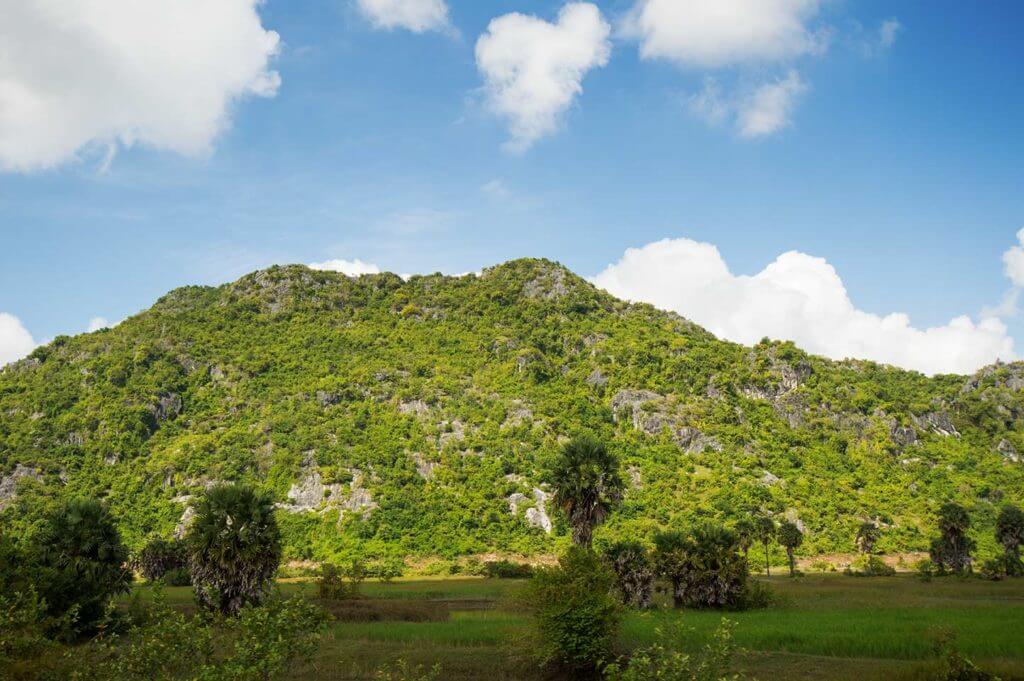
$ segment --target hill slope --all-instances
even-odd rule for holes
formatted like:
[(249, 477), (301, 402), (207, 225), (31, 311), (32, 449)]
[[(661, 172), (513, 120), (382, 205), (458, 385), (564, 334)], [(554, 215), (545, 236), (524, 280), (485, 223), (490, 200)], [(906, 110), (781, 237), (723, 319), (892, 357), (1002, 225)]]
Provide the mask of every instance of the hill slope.
[(862, 518), (876, 518), (888, 527), (881, 549), (925, 549), (937, 506), (947, 498), (964, 502), (975, 516), (984, 553), (996, 550), (987, 535), (1001, 500), (1022, 501), (1024, 469), (1016, 452), (1024, 450), (1024, 365), (994, 365), (969, 378), (921, 375), (863, 361), (835, 362), (807, 355), (788, 343), (763, 342), (753, 349), (722, 341), (676, 315), (619, 301), (548, 260), (519, 260), (468, 277), (371, 275), (354, 278), (292, 266), (259, 271), (225, 286), (180, 288), (114, 329), (58, 340), (0, 373), (0, 521), (23, 534), (45, 506), (64, 494), (100, 494), (108, 499), (130, 543), (137, 546), (151, 533), (170, 534), (178, 527), (191, 496), (218, 480), (251, 480), (272, 491), (281, 504), (289, 558), (320, 558), (352, 552), (451, 555), (489, 550), (546, 551), (565, 537), (565, 527), (546, 502), (541, 467), (564, 436), (586, 426), (610, 441), (627, 466), (632, 485), (623, 508), (597, 536), (647, 535), (659, 526), (705, 516), (727, 519), (746, 509), (761, 508), (798, 519), (807, 529), (806, 553), (852, 550), (854, 529)]

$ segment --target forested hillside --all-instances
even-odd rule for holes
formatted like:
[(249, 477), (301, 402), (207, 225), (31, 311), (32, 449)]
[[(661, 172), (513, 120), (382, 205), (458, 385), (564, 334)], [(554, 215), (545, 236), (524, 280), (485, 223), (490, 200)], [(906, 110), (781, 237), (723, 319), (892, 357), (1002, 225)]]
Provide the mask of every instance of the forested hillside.
[(806, 529), (805, 553), (850, 552), (861, 520), (876, 519), (884, 530), (879, 550), (926, 550), (939, 504), (956, 499), (971, 511), (982, 556), (996, 552), (990, 529), (1002, 501), (1024, 501), (1024, 365), (994, 365), (973, 376), (926, 376), (862, 361), (835, 362), (807, 355), (789, 343), (764, 342), (752, 348), (725, 342), (674, 314), (616, 300), (555, 263), (521, 259), (466, 277), (367, 275), (357, 278), (295, 266), (270, 268), (224, 286), (179, 288), (113, 329), (56, 340), (0, 373), (0, 521), (8, 531), (25, 535), (45, 508), (67, 495), (96, 495), (107, 499), (129, 544), (138, 548), (151, 534), (170, 536), (187, 520), (190, 497), (217, 481), (247, 479), (275, 493), (289, 558), (460, 554), (492, 551), (547, 552), (566, 539), (566, 527), (549, 502), (542, 470), (561, 440), (583, 428), (596, 432), (623, 459), (629, 484), (623, 508), (596, 535), (598, 543), (620, 535), (649, 536), (655, 529), (703, 516), (728, 520), (757, 509), (787, 516)]

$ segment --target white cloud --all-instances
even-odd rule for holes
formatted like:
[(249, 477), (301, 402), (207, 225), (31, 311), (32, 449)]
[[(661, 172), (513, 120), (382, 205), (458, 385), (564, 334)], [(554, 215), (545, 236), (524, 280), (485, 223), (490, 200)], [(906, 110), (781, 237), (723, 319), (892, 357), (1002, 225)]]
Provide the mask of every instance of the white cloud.
[(946, 325), (923, 329), (913, 327), (907, 314), (895, 313), (881, 316), (857, 309), (850, 300), (841, 278), (826, 260), (793, 251), (785, 253), (754, 276), (732, 274), (715, 246), (686, 239), (662, 240), (637, 249), (628, 249), (619, 261), (611, 265), (593, 279), (595, 284), (622, 298), (645, 302), (679, 313), (724, 338), (749, 345), (764, 337), (792, 340), (806, 350), (837, 359), (849, 357), (870, 359), (932, 374), (944, 372), (967, 373), (998, 359), (1011, 360), (1016, 357), (1006, 326), (997, 318), (985, 318), (976, 322), (965, 316), (956, 317)]
[(445, 31), (450, 29), (449, 10), (445, 0), (357, 0), (357, 5), (362, 14), (377, 28), (388, 30), (399, 28), (406, 29), (415, 33), (422, 33), (428, 31)]
[(785, 79), (762, 85), (742, 101), (737, 111), (737, 125), (739, 134), (746, 138), (762, 137), (779, 131), (791, 124), (791, 116), (799, 96), (807, 90), (806, 85), (795, 70), (790, 70)]
[(709, 76), (705, 78), (702, 90), (688, 98), (687, 105), (691, 113), (711, 125), (718, 125), (734, 114), (734, 103), (723, 95), (721, 86), (713, 77)]
[(664, 59), (686, 67), (714, 68), (752, 62), (778, 61), (823, 51), (825, 46), (824, 34), (810, 30), (808, 23), (818, 12), (821, 0), (664, 0), (638, 0), (622, 25), (623, 35), (640, 41), (640, 52), (643, 59)]
[(487, 104), (492, 112), (508, 121), (511, 136), (508, 146), (512, 151), (524, 151), (540, 139), (557, 131), (563, 115), (582, 91), (582, 80), (590, 70), (606, 65), (611, 54), (610, 27), (595, 4), (582, 2), (565, 4), (554, 23), (519, 13), (512, 13), (493, 19), (476, 44), (476, 64), (484, 79)]
[(895, 43), (897, 35), (902, 29), (901, 23), (895, 19), (889, 19), (882, 22), (879, 28), (878, 35), (878, 45), (882, 50), (891, 48)]
[(1019, 244), (1013, 246), (1005, 252), (1002, 257), (1004, 268), (1004, 272), (1016, 288), (1024, 287), (1024, 229), (1020, 229), (1016, 235)]
[(382, 272), (377, 265), (364, 262), (358, 259), (352, 260), (334, 259), (317, 263), (311, 263), (308, 265), (311, 269), (332, 271), (339, 272), (351, 277), (357, 277), (363, 274), (378, 274)]
[(492, 199), (503, 200), (510, 198), (512, 193), (501, 179), (494, 179), (482, 185), (480, 189), (482, 193)]
[(24, 357), (30, 353), (37, 345), (32, 336), (25, 328), (17, 317), (9, 314), (0, 312), (0, 367)]
[(90, 333), (105, 329), (117, 327), (120, 322), (110, 322), (108, 319), (101, 316), (91, 318), (87, 328), (87, 332)]
[(0, 151), (0, 170), (31, 171), (58, 166), (87, 149), (106, 153), (106, 165), (117, 148), (139, 144), (189, 155), (207, 154), (216, 135), (228, 126), (230, 105), (244, 96), (274, 96), (281, 80), (267, 65), (279, 48), (278, 34), (264, 29), (257, 11), (259, 0), (0, 0)]

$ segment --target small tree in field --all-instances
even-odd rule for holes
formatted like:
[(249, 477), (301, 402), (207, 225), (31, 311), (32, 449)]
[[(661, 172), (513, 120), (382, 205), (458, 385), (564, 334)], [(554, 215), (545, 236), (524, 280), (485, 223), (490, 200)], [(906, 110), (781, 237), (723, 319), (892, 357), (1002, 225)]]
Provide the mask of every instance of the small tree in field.
[(1019, 576), (1024, 574), (1024, 564), (1021, 560), (1020, 553), (1020, 547), (1024, 540), (1024, 514), (1018, 506), (1006, 505), (1001, 511), (997, 519), (996, 530), (996, 538), (1003, 547), (1004, 551), (1004, 568), (1008, 576)]
[(734, 529), (740, 548), (742, 551), (745, 559), (749, 560), (749, 550), (755, 539), (757, 529), (754, 523), (748, 518), (743, 518), (735, 523)]
[(624, 483), (620, 475), (618, 458), (610, 453), (602, 442), (589, 434), (574, 439), (564, 445), (553, 467), (551, 474), (554, 491), (554, 503), (567, 515), (574, 544), (587, 547), (591, 545), (594, 528), (604, 521), (611, 509), (621, 501), (624, 489)]
[(72, 499), (46, 517), (40, 532), (32, 539), (37, 553), (35, 560), (37, 574), (33, 580), (40, 585), (40, 594), (45, 600), (49, 616), (60, 618), (70, 614), (73, 620), (65, 623), (61, 634), (66, 637), (91, 631), (104, 615), (112, 597), (128, 591), (132, 576), (125, 566), (128, 557), (109, 511), (96, 499)]
[(145, 579), (151, 581), (163, 578), (170, 572), (185, 568), (187, 563), (187, 557), (184, 544), (178, 540), (169, 541), (161, 538), (157, 538), (150, 541), (139, 553), (134, 562), (136, 568)]
[(622, 541), (611, 545), (604, 553), (617, 577), (618, 590), (625, 605), (644, 608), (650, 605), (654, 571), (646, 547), (638, 542), (630, 541)]
[(657, 573), (667, 579), (671, 584), (674, 608), (682, 608), (684, 603), (683, 579), (686, 575), (689, 545), (685, 534), (677, 531), (668, 531), (656, 533), (653, 540), (655, 545), (654, 556)]
[(939, 511), (939, 527), (941, 535), (932, 542), (930, 549), (930, 557), (942, 573), (948, 571), (959, 575), (970, 571), (975, 542), (966, 535), (971, 525), (969, 515), (963, 507), (954, 503), (945, 503)]
[(873, 554), (875, 545), (880, 537), (880, 531), (877, 525), (871, 521), (864, 521), (859, 527), (857, 532), (856, 539), (857, 548), (861, 553), (869, 555)]
[(791, 577), (796, 576), (795, 558), (794, 551), (802, 544), (803, 538), (803, 534), (795, 524), (787, 520), (779, 524), (778, 533), (778, 542), (785, 548), (787, 555)]
[(776, 527), (774, 522), (769, 516), (758, 516), (755, 522), (755, 533), (759, 541), (763, 544), (765, 555), (766, 574), (770, 576), (770, 570), (769, 547), (776, 534)]
[(246, 485), (223, 485), (210, 489), (198, 506), (186, 539), (190, 569), (197, 599), (201, 605), (234, 616), (248, 603), (259, 604), (266, 595), (281, 558), (280, 535), (273, 513), (273, 506), (269, 497)]

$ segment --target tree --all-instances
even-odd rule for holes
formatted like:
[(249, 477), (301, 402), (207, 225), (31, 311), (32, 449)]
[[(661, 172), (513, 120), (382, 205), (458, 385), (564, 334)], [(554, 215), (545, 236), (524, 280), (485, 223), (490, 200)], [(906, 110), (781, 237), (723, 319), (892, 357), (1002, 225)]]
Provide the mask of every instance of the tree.
[(858, 550), (862, 553), (870, 555), (874, 552), (875, 545), (880, 537), (880, 531), (877, 525), (871, 521), (864, 521), (858, 528), (856, 536), (856, 543)]
[(1018, 576), (1024, 573), (1024, 565), (1021, 561), (1020, 554), (1020, 546), (1024, 541), (1024, 514), (1019, 507), (1011, 505), (1005, 505), (997, 518), (996, 529), (996, 538), (1004, 549), (1004, 560), (1006, 573), (1010, 576)]
[(933, 540), (930, 549), (930, 557), (942, 573), (948, 571), (958, 574), (963, 574), (970, 571), (972, 559), (971, 554), (975, 547), (975, 542), (966, 535), (971, 525), (969, 515), (963, 507), (951, 502), (943, 505), (940, 509), (938, 523), (941, 535)]
[(593, 529), (605, 519), (612, 508), (621, 501), (624, 489), (624, 484), (619, 471), (619, 462), (616, 456), (609, 452), (603, 443), (591, 435), (584, 435), (575, 438), (564, 445), (552, 469), (552, 479), (555, 492), (552, 500), (566, 515), (572, 530), (572, 540), (577, 545), (589, 547), (592, 542)]
[(654, 571), (647, 549), (643, 544), (633, 541), (622, 541), (611, 545), (605, 551), (606, 557), (616, 575), (619, 592), (624, 605), (645, 608), (650, 605)]
[(796, 573), (794, 550), (802, 544), (803, 538), (803, 534), (796, 524), (785, 519), (779, 526), (777, 534), (779, 543), (785, 547), (788, 559), (790, 572), (790, 576), (794, 577)]
[(776, 527), (774, 522), (769, 516), (758, 516), (755, 521), (755, 533), (758, 539), (764, 546), (766, 566), (766, 574), (770, 577), (770, 570), (769, 547), (776, 534)]
[(187, 561), (185, 547), (180, 540), (169, 541), (161, 538), (157, 538), (150, 541), (139, 553), (134, 562), (136, 567), (145, 580), (152, 581), (165, 577), (169, 572), (185, 568)]
[(126, 566), (128, 555), (108, 509), (95, 499), (78, 498), (69, 500), (46, 517), (40, 530), (32, 542), (35, 547), (35, 574), (33, 579), (46, 603), (48, 615), (58, 619), (68, 616), (60, 633), (65, 637), (92, 631), (104, 616), (112, 597), (130, 590), (131, 575)]
[(686, 533), (675, 531), (664, 532), (655, 535), (655, 561), (659, 573), (671, 582), (674, 606), (678, 608), (685, 605), (696, 608), (726, 608), (739, 606), (742, 600), (748, 576), (747, 562), (740, 553), (740, 548), (736, 534), (722, 526), (708, 523), (696, 526)]
[(755, 538), (757, 529), (753, 521), (747, 518), (742, 518), (735, 523), (734, 529), (740, 548), (742, 551), (745, 559), (749, 560), (749, 549)]
[(280, 535), (273, 513), (273, 506), (269, 497), (248, 486), (227, 484), (210, 489), (197, 507), (195, 516), (186, 539), (190, 569), (198, 602), (204, 606), (234, 616), (248, 603), (259, 604), (266, 595), (281, 558)]

